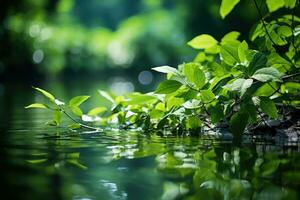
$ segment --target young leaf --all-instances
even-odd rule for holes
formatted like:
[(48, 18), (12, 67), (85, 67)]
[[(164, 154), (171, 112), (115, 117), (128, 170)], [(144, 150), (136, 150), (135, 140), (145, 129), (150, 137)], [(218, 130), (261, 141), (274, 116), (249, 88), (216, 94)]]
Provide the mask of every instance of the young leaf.
[(153, 102), (158, 99), (156, 97), (152, 95), (142, 94), (138, 94), (136, 95), (132, 95), (128, 98), (131, 98), (127, 101), (126, 102), (131, 105), (146, 104), (150, 102)]
[(108, 109), (105, 107), (98, 107), (91, 109), (88, 113), (88, 115), (92, 116), (97, 115), (106, 111)]
[(266, 0), (266, 3), (268, 8), (270, 12), (273, 12), (277, 10), (285, 5), (285, 0)]
[(56, 125), (60, 125), (61, 121), (61, 115), (62, 115), (61, 111), (57, 110), (54, 111), (53, 120), (56, 124)]
[(221, 39), (221, 43), (223, 44), (227, 42), (227, 41), (236, 40), (237, 40), (240, 35), (240, 33), (236, 31), (233, 31), (228, 33)]
[(259, 81), (263, 82), (276, 81), (280, 82), (281, 81), (280, 79), (281, 75), (279, 71), (276, 69), (272, 67), (265, 67), (267, 68), (262, 68), (258, 70), (253, 74), (252, 78), (253, 78)]
[(31, 104), (25, 107), (26, 109), (33, 108), (40, 108), (44, 109), (49, 108), (45, 105), (40, 103), (35, 103)]
[(75, 106), (71, 106), (70, 109), (74, 114), (78, 116), (82, 116), (83, 114), (83, 113), (79, 107)]
[(116, 104), (115, 100), (114, 99), (110, 94), (105, 91), (101, 90), (98, 90), (99, 94), (107, 100), (111, 102), (112, 104)]
[(158, 67), (152, 68), (152, 70), (163, 73), (176, 75), (180, 76), (181, 75), (179, 71), (175, 68), (168, 66), (162, 66)]
[(55, 101), (55, 97), (50, 93), (42, 89), (37, 87), (33, 87), (33, 88), (41, 93), (51, 101), (54, 102)]
[(240, 1), (241, 0), (222, 0), (221, 6), (220, 9), (220, 14), (222, 18), (225, 18), (233, 9)]
[(260, 106), (261, 110), (265, 113), (270, 117), (274, 119), (277, 119), (278, 117), (278, 113), (275, 103), (268, 97), (260, 97)]
[(73, 98), (69, 101), (69, 106), (72, 107), (74, 106), (77, 107), (79, 106), (89, 98), (91, 96), (77, 96)]
[(77, 123), (72, 124), (68, 125), (68, 128), (73, 129), (77, 129), (81, 128), (81, 125)]
[(290, 8), (291, 9), (295, 7), (297, 0), (284, 0), (285, 2), (285, 7)]
[(182, 85), (183, 84), (179, 82), (174, 80), (167, 80), (162, 82), (161, 82), (158, 86), (155, 92), (155, 93), (160, 94), (167, 94), (172, 93), (178, 90)]
[(196, 85), (196, 87), (201, 89), (205, 84), (205, 80), (206, 80), (204, 72), (200, 69), (199, 64), (195, 63), (186, 63), (183, 68), (183, 72), (186, 77), (188, 81)]
[(201, 35), (200, 35), (194, 38), (190, 41), (187, 44), (195, 49), (205, 49), (210, 48), (214, 46), (219, 42), (216, 40), (211, 36), (207, 34), (203, 34)]
[(249, 51), (248, 45), (246, 41), (243, 41), (238, 47), (238, 56), (240, 61), (243, 62), (244, 62), (248, 61)]
[(45, 124), (47, 125), (52, 126), (57, 126), (59, 125), (55, 122), (57, 121), (55, 121), (51, 120), (53, 121), (49, 121)]

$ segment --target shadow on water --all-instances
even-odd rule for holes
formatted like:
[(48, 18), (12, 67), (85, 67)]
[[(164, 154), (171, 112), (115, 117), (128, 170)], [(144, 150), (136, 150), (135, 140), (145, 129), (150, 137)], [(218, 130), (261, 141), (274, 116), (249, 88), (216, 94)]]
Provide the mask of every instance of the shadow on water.
[[(0, 99), (1, 111), (0, 163), (1, 175), (1, 196), (10, 199), (142, 199), (284, 199), (298, 199), (300, 184), (300, 163), (299, 144), (295, 143), (288, 146), (284, 143), (268, 143), (261, 141), (254, 143), (250, 140), (240, 147), (233, 147), (231, 143), (206, 137), (186, 137), (147, 135), (140, 132), (128, 131), (107, 131), (103, 133), (89, 133), (71, 132), (64, 128), (45, 127), (44, 122), (51, 118), (48, 112), (37, 110), (26, 111), (23, 107), (39, 98), (31, 89), (19, 86), (11, 88), (5, 88)], [(58, 84), (47, 87), (63, 99), (78, 94), (95, 94), (96, 89), (106, 87), (100, 83), (90, 86), (77, 85), (73, 87)], [(96, 103), (102, 100), (96, 97), (91, 103)]]

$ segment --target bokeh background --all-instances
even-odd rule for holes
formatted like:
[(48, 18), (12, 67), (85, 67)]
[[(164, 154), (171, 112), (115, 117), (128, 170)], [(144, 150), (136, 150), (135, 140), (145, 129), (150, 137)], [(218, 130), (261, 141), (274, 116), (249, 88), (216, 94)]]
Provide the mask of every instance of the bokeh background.
[(144, 91), (152, 90), (156, 83), (157, 75), (148, 70), (152, 67), (162, 65), (175, 66), (180, 63), (189, 61), (198, 53), (187, 46), (186, 42), (198, 35), (204, 33), (212, 34), (215, 38), (219, 39), (228, 31), (237, 30), (241, 32), (243, 38), (247, 38), (247, 34), (253, 21), (257, 20), (257, 13), (250, 1), (244, 1), (223, 21), (219, 15), (220, 0), (88, 0), (7, 0), (1, 2), (0, 13), (0, 94), (4, 91), (7, 85), (20, 83), (24, 86), (37, 85), (49, 82), (55, 83), (61, 81), (66, 85), (71, 82), (73, 86), (85, 84), (104, 82), (111, 86), (110, 90), (117, 92), (137, 90)]

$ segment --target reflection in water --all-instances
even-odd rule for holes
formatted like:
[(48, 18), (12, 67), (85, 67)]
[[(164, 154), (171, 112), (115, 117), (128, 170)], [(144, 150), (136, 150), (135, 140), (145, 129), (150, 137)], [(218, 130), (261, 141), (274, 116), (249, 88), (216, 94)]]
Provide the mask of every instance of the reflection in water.
[[(37, 110), (25, 111), (22, 107), (32, 101), (32, 93), (27, 93), (23, 88), (16, 93), (5, 94), (5, 98), (1, 100), (1, 132), (0, 143), (1, 195), (11, 199), (111, 199), (185, 199), (189, 200), (198, 199), (298, 199), (300, 183), (300, 157), (298, 143), (288, 147), (283, 143), (276, 145), (271, 143), (261, 142), (254, 144), (250, 142), (240, 147), (233, 147), (230, 143), (206, 138), (170, 136), (166, 137), (155, 134), (149, 135), (133, 131), (107, 131), (103, 133), (89, 133), (71, 132), (63, 128), (54, 128), (45, 126), (43, 122), (52, 117), (46, 112)], [(74, 94), (72, 90), (65, 93), (58, 89), (60, 96), (67, 97)]]

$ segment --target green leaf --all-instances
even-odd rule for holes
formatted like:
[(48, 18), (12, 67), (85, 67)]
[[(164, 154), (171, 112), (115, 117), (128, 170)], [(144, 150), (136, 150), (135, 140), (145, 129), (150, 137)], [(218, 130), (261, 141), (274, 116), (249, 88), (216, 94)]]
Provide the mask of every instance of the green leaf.
[(265, 113), (270, 117), (274, 119), (277, 119), (278, 117), (278, 113), (275, 103), (268, 97), (260, 97), (260, 106), (261, 110)]
[(241, 62), (245, 62), (248, 61), (249, 54), (249, 50), (248, 45), (246, 41), (243, 41), (238, 47), (238, 55), (239, 59)]
[(258, 52), (256, 53), (255, 53), (250, 63), (249, 62), (248, 71), (249, 75), (253, 75), (253, 73), (259, 69), (266, 67), (267, 61), (267, 57), (262, 53)]
[(83, 114), (83, 113), (80, 108), (76, 106), (72, 106), (71, 108), (70, 106), (70, 110), (76, 115), (81, 117)]
[(210, 48), (214, 46), (219, 42), (216, 40), (211, 36), (207, 34), (203, 34), (201, 35), (200, 35), (194, 38), (190, 41), (187, 44), (195, 49), (205, 49)]
[(217, 106), (213, 106), (208, 109), (208, 111), (210, 115), (211, 118), (211, 122), (215, 124), (216, 123), (217, 123), (224, 117), (223, 110), (224, 110), (222, 106), (218, 105)]
[(230, 131), (235, 135), (233, 136), (237, 138), (240, 137), (242, 133), (243, 134), (245, 129), (248, 124), (248, 121), (249, 115), (245, 112), (241, 110), (240, 111), (232, 115), (231, 119), (230, 120), (229, 127)]
[(291, 9), (295, 7), (296, 5), (297, 0), (284, 0), (285, 4), (285, 8), (286, 7)]
[(186, 121), (187, 125), (187, 128), (190, 129), (196, 129), (200, 127), (201, 127), (202, 123), (202, 122), (197, 115), (191, 115), (193, 116), (189, 116), (187, 119), (187, 123)]
[(185, 101), (181, 98), (173, 97), (170, 98), (169, 97), (166, 103), (167, 103), (167, 109), (171, 109), (173, 106), (177, 106), (177, 107), (182, 105), (184, 102)]
[(242, 109), (248, 114), (250, 122), (255, 123), (257, 120), (257, 110), (254, 104), (252, 103), (245, 103), (242, 105)]
[(72, 107), (74, 106), (77, 107), (79, 106), (88, 99), (89, 99), (90, 96), (77, 96), (73, 98), (69, 101), (69, 106)]
[(77, 129), (81, 128), (81, 125), (77, 123), (72, 123), (74, 124), (68, 125), (68, 128), (73, 129)]
[(277, 10), (285, 5), (285, 0), (266, 0), (266, 3), (268, 8), (270, 12), (273, 12)]
[(46, 162), (48, 159), (46, 158), (44, 159), (39, 159), (29, 160), (25, 160), (29, 163), (34, 164), (38, 164)]
[(260, 37), (264, 35), (265, 35), (265, 30), (264, 32), (263, 24), (260, 22), (258, 23), (254, 26), (253, 27), (250, 32), (250, 40), (253, 41), (258, 37)]
[(178, 90), (182, 85), (183, 84), (179, 82), (174, 80), (167, 80), (162, 82), (161, 82), (158, 86), (155, 92), (155, 93), (160, 94), (167, 94), (172, 93)]
[(193, 99), (188, 101), (187, 101), (183, 104), (184, 108), (189, 109), (196, 109), (201, 107), (200, 101), (195, 99)]
[(282, 26), (278, 27), (278, 34), (284, 37), (288, 37), (292, 36), (293, 32), (291, 28), (291, 27), (284, 25), (280, 25)]
[(220, 56), (221, 60), (222, 60), (227, 64), (231, 66), (234, 66), (235, 64), (240, 62), (238, 52), (238, 48), (237, 48), (240, 44), (240, 42), (236, 41), (227, 41), (226, 43), (221, 46)]
[(186, 63), (183, 68), (183, 72), (186, 77), (188, 81), (196, 85), (197, 88), (201, 89), (205, 84), (206, 79), (205, 76), (204, 72), (200, 69), (200, 65), (196, 63)]
[(53, 121), (58, 125), (60, 125), (61, 121), (61, 117), (62, 115), (61, 111), (57, 110), (55, 110), (54, 113), (53, 117)]
[(277, 83), (275, 82), (269, 82), (271, 83), (266, 83), (264, 84), (256, 90), (253, 96), (269, 96), (273, 94), (274, 94), (274, 93), (278, 88), (279, 87)]
[(40, 88), (34, 87), (33, 88), (41, 93), (51, 101), (54, 102), (55, 101), (55, 97), (50, 93)]
[(99, 94), (107, 100), (111, 102), (112, 104), (116, 104), (116, 103), (113, 97), (107, 92), (102, 90), (98, 90)]
[(152, 68), (152, 70), (163, 73), (167, 74), (171, 74), (180, 76), (181, 75), (179, 71), (175, 68), (168, 66), (162, 66), (158, 67)]
[(215, 95), (213, 94), (211, 90), (201, 90), (200, 95), (200, 96), (202, 103), (207, 104), (205, 103), (209, 103), (216, 99)]
[(281, 72), (284, 73), (290, 69), (292, 65), (289, 61), (282, 57), (278, 54), (274, 52), (272, 52), (268, 57), (268, 65), (277, 69)]
[(249, 88), (250, 88), (253, 83), (253, 79), (247, 79), (239, 78), (241, 79), (237, 79), (233, 82), (222, 87), (225, 88), (231, 91), (236, 91), (240, 92), (241, 96), (243, 96), (247, 90)]
[(223, 44), (227, 42), (228, 41), (237, 40), (240, 35), (240, 33), (236, 31), (233, 31), (228, 33), (221, 39), (221, 43)]
[(25, 107), (26, 109), (33, 108), (39, 108), (46, 109), (49, 107), (45, 105), (40, 103), (34, 103), (32, 104), (31, 104)]
[(97, 115), (106, 111), (108, 109), (105, 107), (96, 107), (92, 109), (88, 112), (88, 115), (92, 116)]
[(49, 121), (45, 124), (47, 125), (52, 126), (57, 126), (59, 125), (55, 122), (57, 121), (55, 121), (51, 120), (53, 121)]
[(276, 81), (280, 82), (281, 80), (280, 81), (281, 76), (280, 72), (276, 69), (272, 67), (265, 67), (267, 68), (263, 68), (256, 71), (252, 77), (253, 78), (259, 81), (263, 82)]
[(147, 104), (147, 103), (156, 101), (158, 99), (155, 96), (151, 95), (142, 94), (138, 94), (136, 95), (132, 95), (128, 97), (131, 98), (127, 101), (126, 102), (131, 105)]
[(227, 16), (240, 1), (241, 0), (222, 0), (222, 1), (220, 9), (220, 14), (223, 19)]
[(286, 82), (282, 85), (282, 89), (286, 92), (284, 93), (299, 93), (300, 91), (300, 83), (294, 82)]

